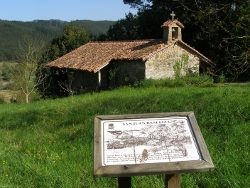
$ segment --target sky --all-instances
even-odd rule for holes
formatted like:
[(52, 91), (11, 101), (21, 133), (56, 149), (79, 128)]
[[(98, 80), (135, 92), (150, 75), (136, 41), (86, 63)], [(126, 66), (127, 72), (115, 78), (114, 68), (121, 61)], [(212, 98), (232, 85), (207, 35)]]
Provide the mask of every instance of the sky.
[(134, 14), (136, 13), (136, 9), (131, 9), (129, 5), (125, 5), (122, 0), (0, 0), (0, 20), (19, 21), (47, 20), (53, 19), (57, 19), (65, 21), (82, 20), (91, 20), (95, 21), (106, 20), (116, 21), (123, 18), (130, 12)]

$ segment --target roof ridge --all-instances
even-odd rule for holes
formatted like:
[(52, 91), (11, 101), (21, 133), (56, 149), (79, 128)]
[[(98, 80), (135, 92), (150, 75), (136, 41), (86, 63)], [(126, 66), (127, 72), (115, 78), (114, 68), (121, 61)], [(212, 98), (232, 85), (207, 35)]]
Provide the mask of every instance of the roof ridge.
[(136, 40), (124, 40), (110, 41), (91, 41), (87, 43), (96, 43), (94, 44), (99, 43), (115, 43), (130, 42), (138, 42), (142, 41), (140, 42), (147, 41), (160, 41), (163, 39), (140, 39)]
[(208, 58), (202, 54), (197, 50), (186, 43), (183, 41), (181, 40), (177, 41), (181, 43), (192, 50), (205, 60), (213, 65), (215, 64)]

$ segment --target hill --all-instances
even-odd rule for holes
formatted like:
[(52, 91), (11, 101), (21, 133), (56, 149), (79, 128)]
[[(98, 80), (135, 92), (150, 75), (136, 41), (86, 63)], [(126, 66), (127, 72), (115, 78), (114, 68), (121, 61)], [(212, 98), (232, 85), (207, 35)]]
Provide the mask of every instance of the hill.
[(29, 22), (14, 21), (10, 21), (0, 20), (0, 61), (14, 61), (15, 57), (15, 54), (17, 50), (18, 43), (22, 38), (23, 36), (30, 35), (34, 37), (39, 34), (45, 39), (43, 40), (50, 41), (54, 37), (61, 34), (63, 30), (65, 24), (69, 24), (71, 23), (77, 26), (83, 27), (86, 31), (90, 31), (93, 35), (97, 36), (102, 33), (105, 33), (109, 28), (109, 27), (115, 23), (114, 21), (100, 21), (82, 20), (78, 20), (69, 22), (58, 20), (36, 20)]
[[(115, 90), (89, 94), (54, 100), (48, 100), (27, 104), (0, 104), (0, 144), (1, 176), (0, 187), (87, 187), (91, 188), (112, 187), (117, 187), (117, 178), (93, 178), (93, 132), (94, 116), (99, 115), (112, 115), (169, 112), (182, 112), (193, 111), (195, 115), (215, 166), (215, 170), (210, 172), (182, 174), (181, 187), (190, 188), (199, 187), (212, 188), (231, 187), (238, 188), (249, 187), (250, 157), (249, 149), (250, 137), (250, 118), (250, 88), (248, 84), (243, 86), (237, 85), (230, 86), (203, 88), (205, 87), (177, 87), (173, 88), (161, 87), (138, 88), (124, 87)], [(153, 176), (140, 176), (132, 178), (133, 187), (164, 187), (164, 175), (157, 175)]]

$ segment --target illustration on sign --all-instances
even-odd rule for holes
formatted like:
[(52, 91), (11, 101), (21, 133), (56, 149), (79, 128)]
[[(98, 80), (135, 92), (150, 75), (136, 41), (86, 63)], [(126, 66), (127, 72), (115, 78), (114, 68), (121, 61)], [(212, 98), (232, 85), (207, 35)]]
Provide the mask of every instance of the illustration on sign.
[(178, 117), (174, 118), (161, 118), (153, 119), (155, 118), (145, 119), (107, 120), (101, 122), (102, 126), (102, 135), (103, 143), (102, 147), (103, 165), (135, 164), (169, 162), (199, 160), (201, 159), (200, 152), (190, 126), (188, 119), (185, 117)]

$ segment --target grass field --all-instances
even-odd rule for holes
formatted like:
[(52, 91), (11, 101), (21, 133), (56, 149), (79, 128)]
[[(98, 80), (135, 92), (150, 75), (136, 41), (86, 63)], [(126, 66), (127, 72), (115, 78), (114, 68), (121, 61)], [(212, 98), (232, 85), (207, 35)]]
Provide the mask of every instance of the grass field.
[[(117, 178), (93, 178), (92, 170), (93, 150), (93, 129), (94, 117), (98, 115), (151, 113), (164, 112), (178, 112), (193, 111), (198, 122), (215, 166), (215, 170), (211, 172), (182, 174), (181, 186), (187, 188), (246, 188), (250, 186), (250, 85), (231, 85), (220, 87), (175, 87), (171, 88), (163, 87), (134, 88), (126, 87), (115, 90), (83, 95), (60, 99), (35, 102), (28, 104), (0, 104), (0, 187), (14, 188), (47, 187), (61, 187), (66, 188), (71, 187), (78, 188), (83, 187), (94, 188), (98, 187), (102, 188), (117, 187)], [(140, 176), (132, 178), (132, 188), (156, 188), (164, 187), (164, 176), (160, 175), (153, 176)]]

